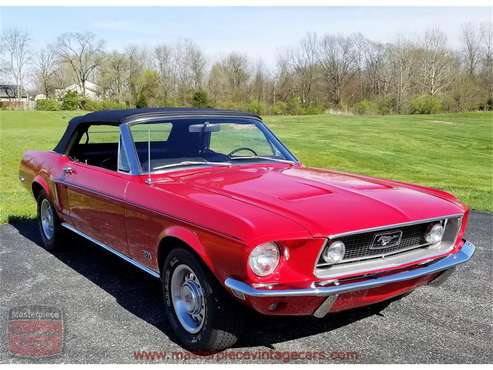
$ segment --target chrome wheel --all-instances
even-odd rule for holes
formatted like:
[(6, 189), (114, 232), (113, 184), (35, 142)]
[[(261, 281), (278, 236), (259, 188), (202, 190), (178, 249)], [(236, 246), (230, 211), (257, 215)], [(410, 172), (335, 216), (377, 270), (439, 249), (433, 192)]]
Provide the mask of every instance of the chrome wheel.
[(40, 219), (43, 233), (47, 240), (52, 240), (54, 233), (54, 216), (53, 211), (51, 205), (47, 199), (43, 199), (40, 208)]
[(171, 279), (171, 297), (175, 313), (180, 323), (186, 331), (192, 334), (198, 333), (201, 329), (204, 323), (206, 311), (205, 308), (205, 302), (203, 290), (199, 281), (196, 275), (190, 267), (184, 264), (177, 266), (173, 272)]

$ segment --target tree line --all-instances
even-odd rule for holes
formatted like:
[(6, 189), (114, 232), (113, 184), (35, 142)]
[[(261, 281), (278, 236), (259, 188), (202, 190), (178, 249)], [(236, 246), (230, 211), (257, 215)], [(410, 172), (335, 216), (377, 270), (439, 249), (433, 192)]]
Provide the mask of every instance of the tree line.
[(182, 40), (172, 44), (161, 44), (153, 48), (129, 45), (124, 51), (109, 51), (104, 41), (92, 33), (63, 33), (52, 43), (34, 53), (29, 33), (15, 29), (4, 30), (1, 37), (2, 75), (19, 87), (30, 81), (36, 93), (42, 94), (56, 106), (56, 91), (74, 83), (80, 86), (81, 95), (70, 97), (77, 108), (91, 109), (95, 104), (85, 97), (87, 82), (97, 83), (102, 101), (98, 107), (190, 106), (240, 109), (265, 114), (304, 114), (319, 113), (327, 110), (365, 114), (429, 113), (445, 111), (493, 110), (493, 23), (465, 24), (461, 27), (461, 46), (455, 49), (448, 46), (446, 35), (438, 28), (428, 30), (416, 38), (398, 37), (395, 42), (382, 43), (369, 40), (360, 34), (340, 35), (308, 33), (296, 45), (278, 54), (275, 68), (268, 68), (261, 58), (254, 60), (239, 52), (232, 52), (217, 60), (211, 60), (200, 46), (190, 40)]

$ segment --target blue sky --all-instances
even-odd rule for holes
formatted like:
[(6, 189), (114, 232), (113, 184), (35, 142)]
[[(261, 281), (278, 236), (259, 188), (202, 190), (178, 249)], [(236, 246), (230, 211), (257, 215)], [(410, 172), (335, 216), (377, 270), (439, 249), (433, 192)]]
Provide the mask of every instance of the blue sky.
[(253, 60), (261, 56), (270, 66), (274, 63), (276, 54), (294, 44), (308, 32), (348, 34), (352, 32), (360, 32), (366, 37), (379, 41), (393, 41), (398, 34), (414, 37), (422, 34), (426, 28), (438, 26), (447, 34), (451, 47), (459, 46), (461, 24), (468, 22), (479, 23), (493, 19), (492, 8), (469, 7), (423, 7), (419, 8), (399, 7), (230, 7), (95, 7), (2, 7), (0, 23), (2, 28), (16, 27), (30, 32), (35, 47), (54, 41), (59, 34), (68, 31), (91, 31), (106, 40), (106, 49), (121, 49), (131, 44), (153, 46), (163, 42), (172, 43), (180, 39), (187, 38), (195, 41), (205, 50), (210, 59), (214, 59), (232, 50), (247, 53)]

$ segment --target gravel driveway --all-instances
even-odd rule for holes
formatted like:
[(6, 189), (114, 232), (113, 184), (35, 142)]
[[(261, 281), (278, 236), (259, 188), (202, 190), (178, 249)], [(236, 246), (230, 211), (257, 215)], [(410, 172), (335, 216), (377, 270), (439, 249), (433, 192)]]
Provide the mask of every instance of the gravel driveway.
[[(26, 222), (0, 226), (0, 363), (57, 362), (70, 363), (138, 363), (143, 361), (135, 358), (135, 351), (162, 352), (154, 362), (284, 362), (319, 362), (344, 363), (351, 362), (374, 363), (493, 363), (492, 303), (493, 229), (493, 214), (475, 212), (471, 215), (467, 238), (477, 246), (477, 251), (470, 263), (462, 267), (440, 288), (424, 287), (397, 301), (330, 316), (322, 320), (311, 318), (272, 318), (251, 314), (245, 317), (247, 330), (237, 346), (214, 357), (198, 357), (187, 354), (174, 342), (167, 328), (162, 309), (159, 282), (137, 269), (86, 241), (76, 241), (73, 248), (52, 254), (41, 248), (35, 222)], [(55, 307), (63, 312), (63, 352), (53, 357), (35, 360), (11, 356), (7, 351), (8, 339), (7, 331), (9, 309), (25, 305), (41, 305)], [(300, 359), (298, 355), (306, 350), (309, 354)], [(316, 359), (306, 359), (315, 353)]]

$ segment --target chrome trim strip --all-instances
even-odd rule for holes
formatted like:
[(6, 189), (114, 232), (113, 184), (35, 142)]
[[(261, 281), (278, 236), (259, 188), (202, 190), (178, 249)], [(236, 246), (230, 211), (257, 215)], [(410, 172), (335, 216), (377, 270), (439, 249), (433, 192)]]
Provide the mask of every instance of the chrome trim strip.
[(446, 215), (438, 217), (417, 220), (409, 222), (400, 223), (380, 226), (376, 227), (361, 229), (343, 233), (329, 235), (327, 239), (332, 239), (341, 237), (351, 235), (369, 232), (389, 229), (396, 228), (424, 223), (441, 220), (446, 219), (459, 217), (463, 217), (463, 214), (454, 214), (450, 215)]
[(147, 273), (156, 278), (160, 278), (160, 274), (154, 270), (147, 267), (132, 259), (124, 254), (109, 246), (80, 231), (71, 225), (67, 223), (60, 224), (67, 229), (81, 236), (97, 245), (119, 257), (122, 259)]
[(296, 289), (274, 290), (256, 289), (244, 282), (231, 278), (227, 278), (224, 283), (229, 289), (234, 290), (237, 294), (241, 293), (247, 296), (256, 297), (275, 297), (320, 296), (327, 296), (360, 290), (374, 288), (388, 284), (398, 282), (409, 280), (447, 270), (470, 260), (474, 253), (476, 247), (471, 243), (466, 240), (460, 251), (423, 267), (390, 275), (386, 275), (352, 283), (330, 286)]

